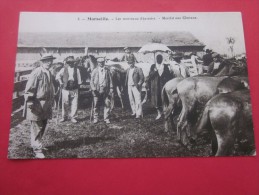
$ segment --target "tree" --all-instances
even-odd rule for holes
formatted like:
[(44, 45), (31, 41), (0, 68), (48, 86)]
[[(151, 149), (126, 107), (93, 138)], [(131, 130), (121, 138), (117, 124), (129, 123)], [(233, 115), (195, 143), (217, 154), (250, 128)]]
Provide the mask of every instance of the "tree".
[(236, 40), (234, 39), (236, 38), (230, 37), (225, 38), (227, 39), (227, 43), (228, 43), (231, 54), (231, 58), (232, 57), (236, 56), (234, 54), (234, 45)]

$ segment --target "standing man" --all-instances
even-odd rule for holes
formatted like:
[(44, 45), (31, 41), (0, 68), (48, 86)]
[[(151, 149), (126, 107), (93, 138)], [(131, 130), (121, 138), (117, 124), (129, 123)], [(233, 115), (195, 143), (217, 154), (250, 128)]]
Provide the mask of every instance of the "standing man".
[(24, 115), (26, 115), (26, 120), (30, 120), (31, 128), (30, 126), (31, 134), (31, 146), (33, 150), (34, 154), (36, 158), (45, 158), (43, 151), (42, 139), (47, 125), (48, 119), (52, 119), (52, 108), (54, 97), (53, 75), (51, 74), (49, 70), (55, 58), (51, 55), (45, 55), (40, 59), (41, 65), (32, 71), (26, 85), (24, 97), (25, 97), (25, 106)]
[(213, 53), (212, 55), (213, 59), (213, 62), (209, 65), (208, 70), (208, 72), (207, 73), (211, 75), (214, 75), (217, 70), (219, 69), (222, 62), (221, 56), (217, 53)]
[(76, 117), (78, 108), (78, 91), (79, 87), (82, 82), (81, 80), (81, 76), (78, 68), (74, 66), (75, 60), (73, 56), (70, 56), (66, 58), (64, 62), (65, 62), (64, 68), (62, 68), (56, 76), (56, 80), (58, 80), (60, 84), (60, 86), (62, 90), (62, 118), (59, 122), (63, 122), (67, 120), (68, 116), (68, 112), (69, 102), (71, 102), (71, 111), (70, 115), (72, 124), (73, 123), (77, 123)]
[(134, 55), (127, 46), (126, 48), (125, 46), (124, 50), (125, 54), (123, 56), (121, 61), (126, 61), (127, 62), (130, 60), (128, 59), (133, 59), (134, 63), (138, 63), (138, 61), (137, 61), (135, 56)]
[(132, 111), (132, 116), (136, 116), (137, 120), (142, 114), (141, 93), (142, 89), (142, 85), (144, 81), (144, 76), (143, 72), (141, 68), (135, 67), (135, 59), (132, 57), (131, 56), (128, 60), (128, 65), (131, 67), (127, 70), (126, 79), (126, 86), (128, 87), (128, 91), (129, 99)]
[(154, 108), (155, 107), (156, 109), (158, 114), (156, 118), (156, 120), (160, 119), (162, 115), (162, 101), (161, 96), (162, 89), (167, 81), (171, 80), (173, 77), (173, 76), (170, 71), (168, 66), (164, 64), (163, 60), (163, 56), (160, 54), (159, 53), (156, 57), (156, 63), (151, 66), (148, 78), (148, 82), (150, 86), (151, 94), (151, 102)]
[(213, 64), (212, 50), (208, 49), (207, 48), (205, 52), (207, 53), (203, 56), (203, 69), (205, 73), (207, 73), (210, 65), (211, 65), (212, 62)]
[(93, 111), (94, 115), (94, 124), (98, 123), (100, 106), (104, 104), (104, 121), (106, 124), (110, 124), (109, 115), (110, 115), (111, 105), (111, 99), (113, 96), (113, 85), (110, 72), (105, 66), (104, 68), (105, 62), (104, 58), (98, 58), (97, 61), (98, 65), (93, 71), (91, 75), (91, 79), (90, 84), (93, 95), (93, 99), (94, 107)]
[(199, 75), (203, 73), (203, 70), (201, 65), (202, 61), (198, 58), (197, 53), (198, 52), (192, 52), (190, 56), (191, 61), (192, 65), (195, 69), (196, 71), (197, 69), (196, 74), (197, 75)]

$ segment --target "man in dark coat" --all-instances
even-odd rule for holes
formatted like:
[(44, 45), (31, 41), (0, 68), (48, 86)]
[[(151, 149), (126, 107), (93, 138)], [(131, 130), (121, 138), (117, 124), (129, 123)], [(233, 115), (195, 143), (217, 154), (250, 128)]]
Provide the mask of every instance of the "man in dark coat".
[(45, 132), (48, 120), (52, 118), (52, 106), (54, 98), (54, 89), (53, 80), (54, 80), (53, 76), (49, 70), (55, 58), (51, 55), (44, 55), (41, 59), (41, 66), (33, 70), (27, 82), (24, 95), (26, 104), (24, 109), (24, 115), (26, 115), (26, 119), (31, 122), (31, 146), (36, 158), (45, 158), (43, 152), (43, 148), (42, 139)]
[(205, 73), (209, 72), (208, 71), (208, 69), (211, 63), (213, 63), (212, 50), (208, 49), (206, 49), (206, 53), (203, 57), (203, 68)]
[(150, 84), (151, 96), (151, 101), (152, 105), (157, 109), (158, 116), (157, 114), (156, 120), (160, 119), (162, 115), (162, 102), (161, 95), (162, 89), (166, 82), (172, 79), (173, 77), (167, 65), (163, 64), (163, 56), (160, 54), (159, 53), (156, 57), (156, 64), (154, 64), (151, 66), (148, 78), (149, 86)]

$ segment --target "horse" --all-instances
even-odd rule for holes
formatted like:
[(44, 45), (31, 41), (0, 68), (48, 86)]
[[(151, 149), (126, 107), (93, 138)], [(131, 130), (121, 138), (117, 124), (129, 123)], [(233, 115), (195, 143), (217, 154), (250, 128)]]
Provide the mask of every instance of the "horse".
[(62, 105), (59, 105), (59, 102), (61, 98), (60, 96), (61, 96), (60, 90), (61, 91), (59, 83), (55, 78), (57, 74), (64, 66), (65, 65), (61, 62), (57, 62), (59, 63), (53, 63), (53, 64), (49, 70), (50, 71), (53, 78), (52, 81), (53, 79), (54, 91), (54, 108), (59, 108), (57, 107)]
[(208, 101), (202, 114), (202, 116), (198, 122), (196, 128), (194, 128), (197, 134), (201, 133), (205, 129), (210, 131), (212, 135), (212, 155), (219, 156), (223, 156), (232, 155), (233, 153), (236, 140), (244, 145), (246, 142), (245, 152), (249, 152), (250, 155), (255, 152), (254, 136), (253, 131), (252, 115), (251, 111), (250, 90), (246, 89), (227, 93), (218, 94)]
[[(223, 65), (218, 69), (225, 71), (220, 71), (216, 74), (219, 76), (202, 75), (186, 78), (179, 82), (171, 86), (172, 88), (166, 90), (170, 91), (171, 89), (171, 93), (165, 94), (163, 91), (162, 95), (165, 100), (165, 95), (167, 95), (167, 98), (173, 100), (173, 102), (180, 102), (180, 106), (178, 104), (178, 108), (180, 107), (181, 112), (178, 118), (177, 129), (177, 136), (180, 141), (186, 146), (188, 142), (188, 139), (191, 135), (190, 127), (195, 124), (198, 118), (201, 109), (217, 92), (217, 87), (220, 82), (224, 79), (228, 77), (228, 74), (233, 75), (237, 75), (241, 73), (240, 69), (244, 69), (243, 65), (237, 68), (233, 68), (233, 66), (237, 67), (235, 63), (227, 63), (227, 69)], [(171, 112), (168, 110), (164, 110), (164, 113), (173, 113), (173, 106), (170, 106)], [(167, 132), (167, 124), (168, 119), (165, 123), (165, 129)], [(163, 107), (166, 108), (166, 106)]]
[(247, 66), (246, 61), (241, 60), (229, 59), (225, 59), (227, 60), (222, 60), (222, 61), (217, 69), (213, 69), (212, 73), (211, 71), (211, 76), (220, 76), (224, 75), (233, 76), (239, 75), (237, 76), (247, 76), (248, 72), (247, 71)]
[[(124, 109), (124, 105), (122, 95), (123, 91), (124, 93), (124, 88), (125, 78), (126, 72), (121, 64), (117, 62), (112, 62), (108, 63), (108, 61), (106, 58), (105, 67), (110, 71), (114, 89), (120, 100), (122, 108)], [(83, 84), (89, 85), (90, 80), (91, 76), (91, 72), (97, 67), (97, 60), (95, 56), (91, 55), (86, 55), (88, 56), (82, 56), (79, 60), (78, 58), (77, 67), (79, 68), (81, 75)], [(114, 97), (112, 97), (111, 102), (111, 109), (115, 108), (114, 107)]]
[[(124, 109), (123, 97), (122, 96), (126, 94), (124, 93), (127, 93), (125, 88), (127, 87), (125, 84), (126, 74), (127, 70), (129, 67), (129, 65), (125, 62), (119, 62), (106, 59), (106, 67), (110, 70), (112, 77), (114, 89), (116, 89), (117, 94), (120, 100), (122, 108)], [(142, 87), (142, 91), (146, 93), (145, 94), (143, 101), (142, 99), (142, 104), (146, 103), (148, 96), (147, 81), (151, 65), (152, 64), (146, 63), (136, 63), (135, 66), (142, 69), (145, 79), (145, 81)], [(114, 106), (114, 102), (112, 102), (113, 104)]]
[[(123, 100), (123, 96), (125, 89), (125, 85), (124, 85), (126, 77), (126, 72), (124, 68), (119, 64), (115, 63), (115, 64), (106, 65), (106, 66), (110, 71), (113, 84), (114, 90), (116, 91), (117, 95), (119, 98), (121, 105), (122, 109), (126, 108), (125, 107)], [(111, 104), (112, 109), (114, 106), (114, 98), (112, 98)]]

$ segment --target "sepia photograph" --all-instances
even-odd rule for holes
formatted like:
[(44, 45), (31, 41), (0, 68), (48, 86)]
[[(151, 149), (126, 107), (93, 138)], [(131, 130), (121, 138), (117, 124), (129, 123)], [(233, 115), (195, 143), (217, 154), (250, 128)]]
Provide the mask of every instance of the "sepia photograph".
[(256, 156), (248, 74), (248, 68), (241, 12), (182, 12), (128, 13), (86, 13), (20, 12), (16, 57), (12, 105), (11, 124), (8, 153), (8, 159), (81, 158), (134, 158), (185, 157)]

